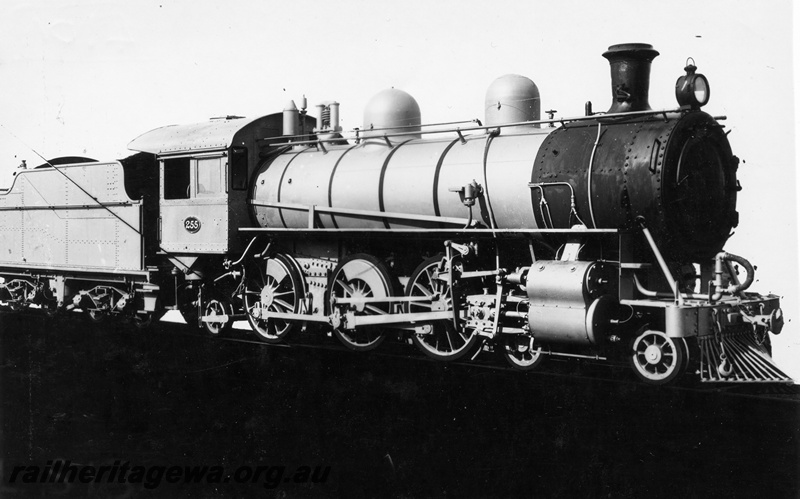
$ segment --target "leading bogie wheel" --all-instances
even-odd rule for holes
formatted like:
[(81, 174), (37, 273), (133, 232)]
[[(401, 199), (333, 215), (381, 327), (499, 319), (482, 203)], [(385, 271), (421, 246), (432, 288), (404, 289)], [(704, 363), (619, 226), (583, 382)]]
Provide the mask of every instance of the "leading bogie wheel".
[[(204, 314), (203, 327), (208, 334), (215, 336), (223, 335), (229, 332), (232, 327), (233, 321), (229, 318), (232, 314), (232, 309), (229, 304), (221, 300), (215, 299), (211, 299), (206, 304), (204, 308)], [(212, 320), (218, 316), (229, 316), (225, 319)]]
[(269, 343), (280, 343), (295, 328), (296, 322), (283, 318), (268, 317), (268, 313), (300, 313), (305, 293), (305, 284), (297, 264), (289, 255), (277, 254), (265, 260), (254, 263), (248, 270), (242, 299), (249, 324), (260, 340)]
[[(437, 255), (422, 262), (412, 274), (406, 286), (405, 295), (411, 297), (425, 297), (430, 298), (430, 302), (410, 302), (406, 308), (411, 313), (446, 311), (453, 310), (453, 295), (457, 300), (461, 300), (462, 293), (454, 293), (446, 277), (448, 264), (445, 260), (443, 255)], [(472, 352), (479, 343), (479, 336), (475, 330), (455, 326), (452, 320), (441, 320), (431, 325), (426, 332), (414, 334), (412, 338), (416, 346), (429, 357), (439, 360), (450, 361), (457, 360)]]
[(684, 338), (672, 338), (662, 331), (645, 329), (633, 339), (629, 354), (629, 358), (634, 372), (640, 380), (648, 384), (657, 385), (663, 385), (671, 383), (678, 379), (685, 372), (689, 359), (688, 347)]
[(498, 343), (497, 347), (504, 359), (508, 362), (510, 366), (516, 369), (526, 371), (534, 370), (543, 362), (545, 355), (540, 344), (534, 344), (533, 338), (529, 336), (520, 334), (504, 334)]
[[(329, 280), (328, 291), (332, 314), (337, 307), (343, 313), (352, 312), (356, 315), (385, 315), (390, 313), (392, 309), (389, 303), (376, 301), (348, 304), (337, 304), (338, 299), (369, 299), (390, 297), (394, 295), (391, 277), (385, 265), (379, 259), (367, 254), (354, 254), (342, 259)], [(368, 351), (376, 348), (386, 339), (383, 330), (377, 326), (353, 328), (340, 327), (334, 328), (334, 335), (347, 347), (356, 351)]]

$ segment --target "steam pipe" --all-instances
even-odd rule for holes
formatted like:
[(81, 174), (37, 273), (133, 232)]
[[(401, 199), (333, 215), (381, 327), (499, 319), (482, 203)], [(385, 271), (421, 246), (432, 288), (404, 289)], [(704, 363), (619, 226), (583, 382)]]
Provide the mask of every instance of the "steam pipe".
[[(633, 274), (633, 280), (638, 292), (644, 296), (652, 298), (673, 298), (672, 293), (654, 291), (646, 288), (644, 286), (639, 279), (638, 275)], [(681, 296), (685, 299), (705, 300), (709, 297), (704, 294), (692, 293), (681, 293)]]
[(239, 259), (234, 262), (231, 262), (226, 264), (226, 268), (229, 268), (233, 266), (239, 265), (244, 259), (247, 255), (251, 247), (255, 242), (258, 238), (258, 236), (252, 238), (250, 242), (247, 246)]
[[(713, 283), (715, 291), (711, 298), (712, 302), (720, 299), (724, 291), (726, 291), (731, 294), (736, 294), (745, 290), (754, 282), (754, 268), (750, 262), (743, 257), (722, 251), (715, 256), (715, 279)], [(722, 277), (724, 273), (723, 266), (723, 262), (728, 262), (731, 261), (738, 263), (744, 267), (747, 273), (747, 277), (744, 282), (729, 286), (728, 290), (722, 290), (723, 286)]]
[(683, 298), (679, 292), (677, 282), (674, 278), (663, 256), (658, 248), (652, 235), (645, 225), (645, 221), (643, 217), (638, 217), (637, 220), (645, 237), (646, 238), (657, 261), (663, 273), (669, 284), (673, 294), (673, 298), (682, 304)]
[(597, 136), (595, 141), (593, 147), (589, 161), (587, 188), (588, 194), (587, 194), (590, 216), (592, 222), (593, 228), (597, 228), (593, 209), (592, 192), (592, 180), (594, 157), (602, 135), (600, 122), (598, 122), (597, 131)]

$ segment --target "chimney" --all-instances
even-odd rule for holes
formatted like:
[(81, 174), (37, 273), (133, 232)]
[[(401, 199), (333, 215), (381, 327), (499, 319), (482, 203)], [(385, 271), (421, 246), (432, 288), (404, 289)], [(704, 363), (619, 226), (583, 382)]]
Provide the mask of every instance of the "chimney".
[(612, 45), (603, 55), (610, 63), (612, 86), (612, 105), (607, 113), (618, 113), (636, 111), (645, 111), (651, 109), (648, 103), (650, 70), (652, 60), (660, 54), (650, 44), (636, 43)]

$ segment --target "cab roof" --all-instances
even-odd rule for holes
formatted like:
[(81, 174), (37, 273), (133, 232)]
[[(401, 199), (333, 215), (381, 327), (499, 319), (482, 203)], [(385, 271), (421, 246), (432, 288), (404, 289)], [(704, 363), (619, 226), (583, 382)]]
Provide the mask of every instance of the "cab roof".
[(161, 155), (165, 155), (225, 149), (235, 145), (246, 145), (243, 140), (246, 136), (237, 137), (244, 129), (269, 128), (267, 120), (271, 115), (253, 119), (231, 116), (220, 118), (214, 118), (206, 122), (183, 125), (170, 125), (154, 129), (139, 136), (127, 145), (130, 150)]

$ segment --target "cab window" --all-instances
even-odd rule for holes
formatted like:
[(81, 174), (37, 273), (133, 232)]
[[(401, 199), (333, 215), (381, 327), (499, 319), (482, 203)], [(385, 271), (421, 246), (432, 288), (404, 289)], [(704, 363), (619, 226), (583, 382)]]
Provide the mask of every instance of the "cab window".
[(225, 193), (224, 177), (223, 173), (224, 171), (221, 156), (214, 158), (205, 158), (197, 159), (196, 188), (196, 193), (197, 197), (215, 197)]
[(178, 158), (176, 159), (168, 159), (163, 161), (164, 169), (164, 199), (168, 200), (175, 199), (188, 199), (190, 196), (191, 166), (189, 158)]
[(245, 190), (247, 187), (248, 152), (246, 148), (240, 147), (232, 148), (231, 157), (231, 187), (235, 190)]

